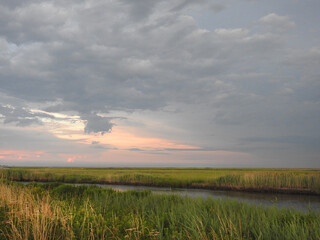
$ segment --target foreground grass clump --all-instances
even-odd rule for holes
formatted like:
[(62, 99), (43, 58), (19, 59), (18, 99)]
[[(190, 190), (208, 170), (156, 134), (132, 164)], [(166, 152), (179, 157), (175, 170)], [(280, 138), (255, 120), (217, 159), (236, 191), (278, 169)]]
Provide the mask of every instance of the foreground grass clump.
[(53, 201), (48, 194), (40, 196), (32, 194), (30, 190), (24, 189), (22, 186), (6, 185), (2, 183), (0, 186), (0, 239), (66, 239), (70, 239), (70, 220), (67, 214), (65, 215), (66, 211), (65, 206), (56, 201)]
[(101, 183), (126, 184), (156, 186), (191, 188), (223, 189), (251, 191), (280, 192), (315, 194), (320, 194), (320, 169), (205, 169), (141, 168), (11, 168), (9, 169), (0, 169), (0, 177), (10, 180), (21, 181), (63, 182), (70, 183)]
[(115, 239), (231, 239), (320, 239), (320, 213), (314, 213), (310, 212), (305, 214), (291, 210), (279, 210), (275, 208), (267, 208), (252, 206), (234, 201), (222, 201), (210, 199), (194, 199), (171, 195), (154, 195), (148, 191), (137, 192), (139, 191), (117, 192), (113, 190), (82, 186), (77, 187), (58, 183), (42, 184), (34, 183), (24, 186), (8, 182), (0, 184), (0, 239)]

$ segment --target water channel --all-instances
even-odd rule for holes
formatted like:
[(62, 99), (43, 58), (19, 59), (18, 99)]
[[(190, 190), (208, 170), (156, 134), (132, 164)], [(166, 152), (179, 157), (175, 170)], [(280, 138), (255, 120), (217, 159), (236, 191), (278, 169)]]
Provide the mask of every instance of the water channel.
[[(138, 190), (149, 190), (156, 194), (176, 194), (182, 196), (188, 196), (194, 198), (200, 197), (202, 198), (227, 199), (240, 201), (258, 205), (267, 206), (275, 206), (279, 208), (290, 208), (304, 212), (306, 212), (310, 210), (320, 212), (320, 196), (315, 196), (292, 194), (284, 194), (262, 193), (257, 193), (234, 191), (220, 191), (212, 190), (194, 189), (168, 188), (158, 187), (136, 186), (121, 185), (93, 184), (103, 188), (111, 188), (118, 191)], [(75, 185), (83, 185), (81, 184), (72, 184)], [(94, 185), (92, 184), (84, 184), (87, 185)]]

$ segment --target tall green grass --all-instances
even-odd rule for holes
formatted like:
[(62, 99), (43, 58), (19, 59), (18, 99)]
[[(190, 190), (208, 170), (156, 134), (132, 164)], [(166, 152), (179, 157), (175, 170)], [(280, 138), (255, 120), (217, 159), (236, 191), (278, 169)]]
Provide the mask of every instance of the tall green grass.
[(320, 174), (303, 174), (298, 175), (290, 172), (286, 173), (277, 173), (269, 172), (261, 173), (250, 173), (241, 175), (237, 174), (223, 176), (213, 180), (209, 183), (216, 186), (227, 186), (237, 188), (245, 188), (268, 189), (292, 189), (303, 190), (308, 189), (313, 190), (316, 192), (320, 192)]
[(282, 210), (252, 206), (234, 201), (224, 201), (209, 199), (194, 199), (171, 195), (154, 195), (149, 191), (136, 192), (138, 191), (118, 192), (113, 190), (94, 187), (82, 186), (78, 187), (56, 183), (48, 184), (42, 184), (32, 183), (26, 186), (9, 183), (0, 183), (0, 239), (115, 239), (224, 239), (320, 239), (320, 213), (303, 213), (286, 209)]
[(46, 168), (11, 168), (9, 169), (0, 169), (0, 176), (6, 179), (18, 181), (34, 181), (51, 182), (55, 181), (73, 183), (100, 183), (129, 184), (138, 185), (192, 188), (223, 189), (231, 189), (253, 191), (288, 192), (320, 194), (320, 169), (166, 169), (144, 168)]

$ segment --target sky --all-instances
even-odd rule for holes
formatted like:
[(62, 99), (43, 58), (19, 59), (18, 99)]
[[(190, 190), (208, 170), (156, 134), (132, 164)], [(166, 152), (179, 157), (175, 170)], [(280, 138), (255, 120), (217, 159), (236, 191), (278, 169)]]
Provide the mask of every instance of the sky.
[(257, 167), (320, 168), (320, 0), (197, 0), (58, 0), (52, 1), (30, 0), (0, 0), (0, 165), (23, 166), (162, 167)]

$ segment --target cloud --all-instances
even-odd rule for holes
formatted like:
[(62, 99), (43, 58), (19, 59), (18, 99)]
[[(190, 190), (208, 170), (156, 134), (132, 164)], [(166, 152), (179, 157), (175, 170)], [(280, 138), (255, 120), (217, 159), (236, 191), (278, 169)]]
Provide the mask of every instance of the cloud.
[(289, 17), (285, 16), (280, 16), (274, 13), (271, 13), (259, 19), (259, 23), (263, 25), (266, 29), (268, 31), (285, 32), (286, 32), (290, 30), (295, 27), (295, 24)]
[(282, 136), (280, 137), (269, 137), (271, 138), (265, 137), (255, 137), (243, 139), (244, 141), (253, 142), (259, 142), (264, 143), (268, 142), (270, 143), (291, 144), (295, 144), (299, 145), (303, 144), (305, 146), (311, 146), (319, 149), (320, 147), (320, 139), (319, 137), (299, 136)]
[(226, 9), (226, 6), (220, 3), (216, 3), (212, 4), (210, 8), (214, 13), (218, 13)]
[(32, 127), (24, 127), (24, 128), (12, 126), (5, 125), (0, 127), (0, 138), (6, 141), (0, 141), (0, 149), (14, 149), (30, 151), (43, 151), (53, 153), (58, 153), (56, 152), (65, 153), (75, 153), (77, 152), (82, 153), (88, 150), (87, 146), (76, 141), (72, 141), (64, 139), (58, 139), (53, 135), (47, 132), (40, 128)]
[(106, 133), (111, 131), (112, 127), (114, 124), (110, 122), (110, 118), (104, 117), (99, 116), (95, 114), (92, 114), (88, 116), (85, 116), (86, 123), (85, 124), (85, 130), (84, 128), (85, 133), (101, 133), (102, 135)]
[(27, 126), (34, 124), (42, 124), (42, 123), (39, 119), (39, 118), (44, 117), (49, 118), (53, 118), (53, 116), (47, 114), (41, 113), (34, 113), (27, 109), (19, 107), (14, 107), (10, 105), (4, 106), (0, 105), (0, 119), (3, 119), (3, 123), (6, 124), (13, 123), (20, 127)]
[(155, 6), (160, 2), (162, 1), (150, 1), (146, 2), (142, 0), (131, 1), (129, 0), (122, 0), (122, 1), (124, 4), (129, 10), (129, 14), (130, 18), (136, 20), (134, 21), (139, 21), (144, 19), (150, 15), (150, 14), (153, 10)]
[(145, 151), (144, 150), (137, 148), (131, 148), (127, 150), (132, 151), (139, 151), (137, 152), (141, 151)]

